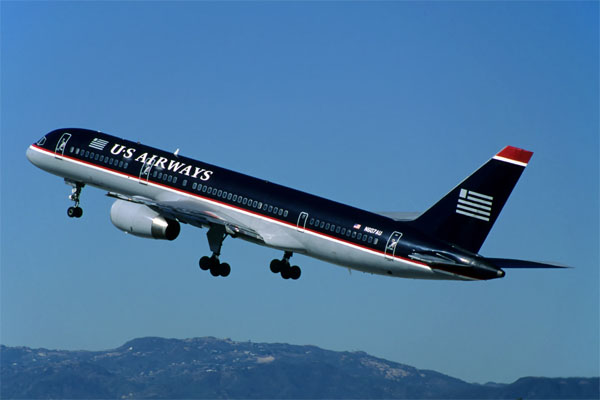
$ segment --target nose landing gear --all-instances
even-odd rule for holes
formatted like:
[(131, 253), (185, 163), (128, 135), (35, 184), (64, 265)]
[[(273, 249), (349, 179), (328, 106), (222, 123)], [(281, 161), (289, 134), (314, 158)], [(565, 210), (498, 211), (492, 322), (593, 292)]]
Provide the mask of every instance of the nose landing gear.
[(80, 197), (82, 189), (85, 185), (84, 183), (76, 182), (65, 179), (65, 183), (72, 186), (72, 192), (70, 196), (69, 194), (69, 199), (75, 203), (74, 207), (69, 207), (67, 211), (67, 215), (71, 218), (75, 217), (76, 218), (80, 218), (84, 212), (80, 206), (79, 208), (80, 201)]

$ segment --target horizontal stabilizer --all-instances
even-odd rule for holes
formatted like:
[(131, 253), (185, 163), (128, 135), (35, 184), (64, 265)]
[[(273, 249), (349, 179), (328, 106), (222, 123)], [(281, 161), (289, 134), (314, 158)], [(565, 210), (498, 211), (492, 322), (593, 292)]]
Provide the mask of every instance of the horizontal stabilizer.
[(539, 262), (523, 260), (514, 259), (496, 258), (487, 258), (486, 256), (486, 260), (490, 262), (494, 265), (499, 268), (504, 268), (508, 269), (513, 268), (520, 268), (525, 269), (529, 268), (536, 269), (559, 268), (570, 268), (572, 267), (562, 265), (555, 263), (543, 262)]
[(418, 218), (422, 213), (423, 212), (409, 212), (381, 211), (377, 211), (376, 213), (383, 216), (390, 218), (397, 221), (412, 221)]

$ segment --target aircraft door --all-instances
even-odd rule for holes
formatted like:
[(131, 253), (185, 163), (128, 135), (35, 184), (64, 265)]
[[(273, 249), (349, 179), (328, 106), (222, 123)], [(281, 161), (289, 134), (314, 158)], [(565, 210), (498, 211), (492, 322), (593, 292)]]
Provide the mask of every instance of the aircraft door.
[(143, 163), (140, 169), (139, 182), (141, 184), (147, 185), (151, 171), (155, 163), (155, 158), (151, 158), (149, 159)]
[(386, 244), (385, 251), (385, 258), (389, 260), (393, 260), (393, 258), (395, 255), (396, 249), (399, 241), (403, 234), (400, 232), (394, 231), (390, 236)]
[(305, 231), (305, 227), (308, 219), (308, 213), (304, 212), (301, 212), (298, 219), (297, 226), (298, 231), (303, 232)]
[(63, 158), (67, 142), (68, 142), (72, 135), (69, 133), (64, 133), (60, 138), (58, 142), (57, 143), (55, 150), (55, 157), (59, 159)]

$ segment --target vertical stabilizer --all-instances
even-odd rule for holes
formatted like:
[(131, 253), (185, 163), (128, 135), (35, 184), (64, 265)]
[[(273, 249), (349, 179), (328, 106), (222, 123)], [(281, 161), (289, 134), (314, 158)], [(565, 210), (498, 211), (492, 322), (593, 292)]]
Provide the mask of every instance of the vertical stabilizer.
[(457, 186), (444, 197), (412, 223), (417, 228), (426, 233), (475, 253), (480, 249), (524, 169), (527, 165), (533, 153), (529, 151), (510, 146), (507, 146), (481, 167)]

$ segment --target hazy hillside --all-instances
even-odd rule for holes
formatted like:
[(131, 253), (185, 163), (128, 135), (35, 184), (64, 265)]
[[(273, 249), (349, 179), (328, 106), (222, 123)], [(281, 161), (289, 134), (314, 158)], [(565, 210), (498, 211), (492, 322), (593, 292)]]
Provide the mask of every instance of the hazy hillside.
[(511, 384), (475, 385), (432, 371), (423, 370), (373, 357), (363, 352), (334, 352), (311, 346), (241, 342), (211, 338), (181, 339), (143, 338), (133, 340), (114, 350), (92, 352), (84, 351), (66, 351), (2, 346), (0, 350), (1, 366), (1, 394), (2, 399), (19, 398), (68, 398), (72, 399), (95, 398), (355, 398), (509, 398), (580, 398), (597, 399), (599, 395), (599, 378), (550, 379), (546, 378), (522, 378)]

